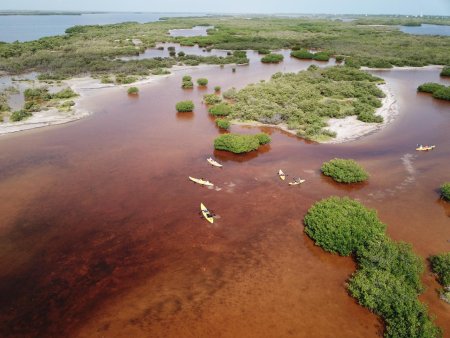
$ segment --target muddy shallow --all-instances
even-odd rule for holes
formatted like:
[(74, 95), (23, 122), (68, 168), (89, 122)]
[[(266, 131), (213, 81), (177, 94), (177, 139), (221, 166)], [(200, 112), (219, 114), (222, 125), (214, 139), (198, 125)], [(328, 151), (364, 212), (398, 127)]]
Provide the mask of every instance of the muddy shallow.
[[(312, 64), (287, 58), (281, 65), (263, 65), (255, 61), (232, 72), (230, 65), (179, 73), (142, 87), (138, 98), (128, 97), (122, 88), (86, 99), (85, 106), (97, 114), (69, 125), (5, 136), (0, 139), (0, 190), (2, 197), (0, 235), (0, 335), (6, 337), (373, 337), (381, 335), (383, 326), (376, 317), (346, 294), (345, 281), (356, 268), (352, 260), (325, 253), (303, 233), (302, 219), (307, 209), (318, 199), (332, 195), (347, 195), (377, 209), (392, 238), (412, 243), (416, 252), (424, 257), (450, 249), (450, 204), (440, 201), (437, 189), (442, 182), (450, 180), (450, 105), (414, 91), (421, 82), (441, 81), (438, 70), (374, 72), (386, 79), (399, 100), (400, 116), (384, 130), (354, 142), (337, 145), (323, 145), (307, 142), (275, 129), (262, 129), (272, 134), (273, 142), (257, 152), (241, 156), (212, 151), (212, 142), (219, 132), (201, 102), (201, 96), (219, 84), (223, 89), (269, 78), (275, 71), (294, 71)], [(337, 185), (319, 174), (321, 162), (336, 156), (355, 158), (372, 174), (369, 183), (350, 187)], [(438, 299), (434, 278), (427, 272), (423, 279), (428, 289), (422, 297), (448, 337), (450, 330), (450, 313), (448, 305)], [(209, 89), (181, 90), (181, 77), (186, 74), (210, 79)], [(304, 177), (308, 181), (299, 187), (291, 187), (277, 179), (276, 172), (280, 168), (290, 175)], [(175, 101), (192, 98), (196, 104), (196, 112), (186, 115), (175, 113)], [(198, 216), (201, 201), (221, 217), (211, 226)], [(217, 185), (217, 189), (202, 188), (189, 182), (187, 175), (207, 178)], [(436, 150), (428, 153), (415, 153), (415, 143), (437, 144)], [(225, 165), (223, 169), (209, 167), (205, 159), (212, 154)], [(233, 126), (231, 131), (253, 133), (261, 129)]]

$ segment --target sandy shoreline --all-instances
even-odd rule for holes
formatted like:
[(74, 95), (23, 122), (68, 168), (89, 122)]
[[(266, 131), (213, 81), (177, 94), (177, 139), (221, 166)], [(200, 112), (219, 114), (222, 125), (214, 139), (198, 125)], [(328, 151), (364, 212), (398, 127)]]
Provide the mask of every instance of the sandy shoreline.
[[(385, 93), (386, 97), (382, 99), (382, 107), (377, 109), (376, 114), (382, 116), (384, 119), (382, 123), (367, 123), (357, 120), (357, 116), (351, 116), (341, 119), (332, 118), (327, 121), (328, 126), (326, 129), (336, 132), (337, 136), (326, 141), (322, 141), (319, 143), (342, 143), (355, 140), (379, 130), (385, 127), (393, 121), (398, 116), (399, 112), (397, 101), (388, 85), (386, 84), (381, 84), (377, 86)], [(231, 123), (235, 125), (263, 127), (271, 127), (280, 129), (291, 134), (296, 135), (298, 131), (288, 129), (287, 124), (280, 124), (276, 125), (270, 124), (265, 124), (254, 121), (244, 121), (232, 120)]]
[[(171, 73), (164, 75), (151, 75), (133, 83), (120, 85), (114, 84), (102, 84), (100, 80), (89, 77), (75, 78), (62, 81), (62, 84), (74, 90), (79, 96), (72, 99), (75, 103), (70, 112), (62, 112), (54, 108), (33, 113), (31, 117), (19, 122), (5, 122), (0, 124), (0, 136), (12, 133), (50, 126), (58, 125), (76, 121), (86, 117), (94, 113), (81, 108), (83, 98), (97, 94), (101, 91), (128, 88), (134, 86), (144, 85), (152, 83), (166, 77), (171, 76), (177, 72), (185, 70), (194, 69), (218, 67), (218, 65), (201, 65), (199, 66), (174, 66), (170, 69)], [(44, 81), (38, 84), (47, 85)]]
[[(90, 77), (76, 78), (63, 81), (63, 84), (71, 88), (80, 95), (74, 99), (75, 105), (70, 112), (60, 112), (56, 109), (52, 109), (45, 111), (34, 113), (32, 117), (20, 122), (11, 123), (7, 122), (0, 124), (0, 136), (5, 134), (14, 133), (26, 130), (67, 123), (81, 119), (93, 113), (81, 108), (81, 103), (86, 96), (96, 95), (101, 91), (125, 88), (153, 83), (163, 78), (174, 75), (177, 72), (185, 70), (211, 68), (218, 67), (218, 65), (201, 65), (199, 66), (175, 66), (170, 69), (171, 73), (166, 75), (151, 75), (136, 82), (131, 84), (122, 85), (110, 84), (102, 84), (98, 79), (94, 79)], [(378, 85), (386, 95), (382, 102), (382, 107), (377, 110), (376, 114), (382, 116), (384, 119), (383, 123), (365, 123), (357, 120), (356, 116), (351, 116), (341, 119), (328, 119), (328, 129), (337, 133), (337, 137), (326, 141), (320, 143), (340, 143), (352, 141), (381, 129), (385, 127), (392, 122), (399, 113), (396, 99), (387, 84)], [(241, 121), (233, 120), (231, 124), (238, 125), (275, 127), (289, 133), (296, 135), (296, 130), (289, 130), (286, 124), (273, 125), (260, 123), (255, 121)], [(396, 67), (388, 69), (378, 69), (362, 67), (362, 70), (370, 71), (385, 70), (414, 70), (441, 69), (442, 66), (434, 65), (422, 67)]]

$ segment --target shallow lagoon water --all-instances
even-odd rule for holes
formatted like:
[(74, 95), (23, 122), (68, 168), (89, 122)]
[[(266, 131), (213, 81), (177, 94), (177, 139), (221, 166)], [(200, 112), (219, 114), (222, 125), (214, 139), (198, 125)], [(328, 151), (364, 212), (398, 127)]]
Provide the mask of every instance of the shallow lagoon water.
[[(232, 126), (232, 132), (255, 133), (262, 130), (271, 134), (273, 141), (259, 151), (242, 156), (213, 150), (212, 141), (219, 133), (201, 100), (216, 84), (225, 89), (269, 79), (276, 71), (296, 71), (315, 64), (324, 66), (328, 63), (301, 61), (287, 57), (280, 65), (265, 65), (255, 61), (231, 71), (232, 66), (201, 68), (180, 72), (142, 87), (138, 98), (130, 98), (122, 87), (88, 99), (83, 105), (97, 113), (86, 119), (72, 124), (6, 136), (0, 139), (0, 192), (7, 197), (0, 205), (2, 220), (0, 231), (0, 294), (0, 335), (6, 337), (64, 336), (69, 337), (327, 337), (378, 337), (382, 329), (379, 319), (346, 294), (345, 281), (356, 268), (351, 258), (332, 255), (317, 247), (303, 232), (302, 220), (307, 209), (317, 200), (332, 195), (347, 195), (377, 209), (392, 238), (412, 243), (415, 251), (423, 257), (448, 250), (450, 237), (449, 204), (440, 201), (436, 188), (448, 178), (450, 162), (450, 108), (448, 104), (416, 92), (417, 84), (430, 81), (443, 82), (437, 70), (394, 70), (373, 72), (385, 78), (399, 100), (401, 115), (384, 130), (354, 142), (332, 145), (311, 143), (276, 129)], [(337, 156), (356, 158), (371, 174), (371, 180), (365, 185), (341, 186), (320, 175), (321, 162)], [(428, 291), (421, 297), (446, 333), (450, 332), (448, 305), (438, 299), (434, 278), (428, 272), (423, 277)], [(187, 74), (210, 79), (208, 89), (181, 90), (181, 77)], [(193, 99), (197, 107), (192, 115), (175, 114), (174, 103), (184, 99)], [(307, 180), (301, 187), (291, 187), (275, 175), (280, 168), (291, 176), (301, 176)], [(220, 216), (213, 226), (201, 219), (198, 214), (200, 201)], [(207, 178), (221, 189), (205, 189), (189, 182), (187, 175)], [(415, 143), (437, 144), (435, 152), (415, 153)], [(210, 167), (205, 160), (213, 154), (225, 166), (221, 170)]]
[(450, 36), (450, 26), (446, 25), (439, 25), (423, 24), (420, 26), (400, 26), (400, 30), (405, 33), (416, 35), (435, 35)]

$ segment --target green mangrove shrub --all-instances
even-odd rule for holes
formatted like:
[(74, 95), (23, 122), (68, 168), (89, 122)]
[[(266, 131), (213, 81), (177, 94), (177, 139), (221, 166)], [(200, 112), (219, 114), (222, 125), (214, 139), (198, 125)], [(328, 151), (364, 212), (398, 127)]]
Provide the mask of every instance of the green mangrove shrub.
[(289, 54), (293, 57), (300, 59), (312, 59), (314, 56), (314, 54), (310, 52), (309, 51), (304, 49), (299, 49), (301, 50), (294, 50)]
[(440, 187), (441, 197), (446, 200), (449, 201), (450, 201), (450, 182), (446, 182)]
[(258, 52), (258, 54), (262, 55), (266, 55), (271, 53), (272, 52), (268, 49), (259, 49)]
[(197, 84), (200, 86), (207, 86), (208, 82), (208, 79), (204, 78), (201, 78), (197, 79)]
[(329, 176), (334, 180), (340, 183), (353, 183), (362, 182), (368, 179), (369, 177), (368, 173), (355, 161), (351, 159), (344, 159), (336, 158), (322, 164), (321, 170), (324, 175)]
[(29, 112), (24, 110), (19, 110), (21, 111), (16, 111), (11, 114), (9, 118), (11, 120), (9, 121), (16, 122), (21, 121), (28, 118), (32, 116), (32, 113)]
[(176, 108), (177, 112), (191, 112), (193, 111), (195, 107), (193, 102), (189, 100), (185, 101), (181, 101), (176, 104)]
[(315, 203), (308, 211), (305, 217), (304, 221), (306, 225), (305, 232), (321, 247), (328, 252), (337, 253), (343, 256), (347, 256), (356, 251), (359, 247), (364, 245), (370, 239), (378, 235), (382, 235), (386, 227), (378, 218), (375, 210), (367, 209), (359, 202), (346, 198), (331, 197)]
[(445, 66), (442, 70), (440, 74), (440, 76), (445, 77), (450, 77), (450, 66)]
[(139, 92), (139, 88), (135, 87), (130, 87), (129, 89), (128, 87), (127, 93), (130, 95), (137, 95)]
[(432, 256), (429, 258), (431, 265), (432, 271), (437, 274), (438, 278), (440, 284), (446, 287), (446, 286), (450, 286), (450, 252)]
[(214, 116), (227, 116), (231, 114), (232, 112), (232, 106), (227, 103), (220, 103), (216, 104), (209, 109), (209, 113)]
[(182, 83), (182, 88), (185, 89), (192, 89), (194, 87), (194, 83), (192, 81), (188, 80), (184, 81)]
[(228, 130), (230, 128), (230, 124), (229, 120), (225, 119), (218, 119), (215, 121), (217, 126), (222, 129)]
[(445, 86), (437, 83), (433, 83), (430, 82), (422, 84), (416, 89), (420, 92), (430, 93), (432, 94), (437, 90), (444, 88), (445, 88)]
[(284, 56), (280, 54), (270, 53), (261, 58), (261, 62), (266, 63), (278, 63), (284, 60)]
[(236, 88), (233, 87), (227, 90), (222, 93), (223, 98), (229, 100), (234, 100), (236, 98), (237, 92)]
[(215, 92), (217, 93), (221, 91), (221, 86), (215, 86), (214, 89)]
[(428, 315), (427, 309), (416, 297), (424, 289), (420, 281), (420, 276), (424, 269), (422, 260), (414, 254), (410, 245), (403, 243), (397, 243), (388, 238), (385, 233), (386, 226), (378, 219), (375, 210), (366, 208), (361, 203), (347, 198), (331, 197), (316, 203), (309, 209), (305, 218), (305, 232), (315, 241), (316, 245), (321, 246), (324, 250), (346, 256), (354, 254), (358, 264), (358, 271), (352, 276), (347, 285), (349, 292), (361, 304), (383, 318), (385, 325), (384, 337), (392, 337), (438, 338), (442, 336), (441, 330), (436, 327)]
[(188, 75), (186, 75), (182, 77), (182, 82), (188, 81), (192, 81), (192, 77)]
[[(223, 150), (238, 154), (241, 153), (246, 153), (251, 151), (256, 150), (263, 144), (270, 142), (270, 137), (267, 138), (256, 135), (249, 135), (229, 134), (221, 135), (214, 140), (214, 148), (218, 150)], [(260, 139), (266, 143), (260, 143)]]
[(330, 57), (329, 53), (325, 52), (318, 52), (313, 55), (313, 59), (319, 61), (329, 61)]
[(203, 99), (204, 103), (208, 105), (213, 105), (222, 102), (222, 98), (219, 96), (215, 94), (205, 94), (203, 97)]

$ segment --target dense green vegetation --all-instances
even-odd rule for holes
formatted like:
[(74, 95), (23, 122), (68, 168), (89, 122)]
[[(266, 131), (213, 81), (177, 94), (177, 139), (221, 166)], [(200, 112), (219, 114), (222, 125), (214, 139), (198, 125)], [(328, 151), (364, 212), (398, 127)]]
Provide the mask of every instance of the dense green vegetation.
[(416, 89), (420, 92), (431, 93), (434, 98), (450, 101), (450, 86), (446, 86), (441, 84), (435, 83), (425, 83), (421, 85)]
[(302, 49), (298, 50), (293, 50), (290, 55), (296, 58), (301, 59), (312, 59), (314, 56), (314, 54), (306, 50)]
[(388, 337), (421, 338), (426, 337), (433, 338), (442, 336), (440, 329), (435, 326), (427, 313), (427, 309), (417, 298), (423, 287), (420, 280), (420, 276), (424, 269), (422, 260), (413, 253), (411, 246), (405, 243), (395, 242), (388, 238), (385, 233), (385, 226), (378, 218), (374, 210), (368, 209), (358, 202), (347, 198), (330, 197), (316, 203), (309, 209), (305, 218), (305, 232), (320, 246), (327, 251), (344, 255), (355, 254), (358, 265), (358, 270), (348, 282), (348, 289), (351, 295), (357, 299), (359, 303), (383, 318), (386, 326), (384, 336)]
[(441, 290), (441, 298), (446, 302), (450, 303), (450, 252), (449, 252), (429, 257), (431, 265), (432, 270), (438, 277), (439, 283), (443, 286), (443, 290)]
[(450, 201), (450, 182), (445, 182), (440, 188), (441, 196), (448, 201)]
[(215, 94), (205, 94), (203, 97), (203, 99), (204, 103), (208, 105), (213, 105), (222, 102), (222, 98), (219, 96)]
[[(360, 17), (357, 22), (345, 22), (316, 18), (289, 18), (255, 17), (250, 19), (239, 17), (206, 17), (204, 18), (172, 18), (155, 22), (142, 24), (131, 22), (109, 25), (77, 26), (67, 29), (66, 35), (43, 38), (35, 41), (7, 43), (0, 44), (0, 70), (12, 73), (17, 73), (35, 70), (56, 79), (85, 73), (98, 74), (125, 74), (139, 76), (148, 75), (150, 70), (169, 68), (177, 63), (192, 64), (207, 63), (211, 64), (242, 63), (249, 62), (244, 54), (232, 54), (226, 57), (206, 56), (175, 55), (169, 58), (161, 58), (123, 61), (120, 57), (136, 55), (159, 42), (177, 42), (183, 45), (198, 45), (204, 48), (215, 48), (231, 50), (269, 50), (297, 47), (327, 51), (332, 55), (344, 56), (347, 64), (355, 66), (373, 66), (382, 62), (387, 65), (404, 66), (422, 66), (428, 64), (450, 65), (450, 37), (440, 36), (415, 36), (402, 33), (395, 26), (373, 27), (364, 25), (373, 22), (398, 22), (401, 18), (388, 18)], [(168, 29), (187, 28), (203, 24), (215, 25), (215, 29), (209, 31), (208, 36), (185, 37), (172, 37), (167, 34)], [(135, 45), (132, 39), (139, 39), (143, 44)], [(435, 20), (419, 18), (420, 23)], [(449, 22), (442, 18), (440, 22)], [(417, 20), (411, 18), (403, 20)]]
[(32, 113), (24, 110), (19, 110), (21, 111), (16, 111), (11, 114), (9, 118), (11, 122), (17, 122), (25, 119), (32, 116)]
[(439, 279), (440, 284), (444, 286), (450, 286), (450, 252), (449, 252), (438, 255), (432, 256), (431, 255), (430, 260), (433, 272), (437, 274)]
[(127, 93), (130, 95), (137, 95), (139, 92), (139, 88), (135, 87), (130, 87), (129, 89), (128, 87)]
[(270, 137), (266, 134), (262, 133), (263, 134), (249, 135), (227, 134), (218, 136), (214, 141), (214, 145), (215, 149), (229, 151), (237, 154), (242, 153), (246, 153), (251, 151), (256, 150), (262, 145), (270, 142), (271, 141)]
[(218, 93), (221, 91), (221, 86), (215, 86), (214, 89), (215, 92)]
[(195, 107), (193, 102), (189, 100), (187, 101), (181, 101), (176, 104), (176, 108), (177, 112), (191, 112), (193, 111)]
[(261, 58), (261, 62), (266, 63), (278, 63), (284, 60), (284, 56), (280, 54), (270, 53)]
[(441, 76), (446, 77), (450, 77), (450, 66), (445, 66), (442, 70), (440, 74)]
[(218, 103), (210, 108), (209, 111), (211, 115), (216, 116), (227, 116), (231, 114), (232, 110), (231, 106), (227, 103)]
[(359, 120), (366, 122), (382, 122), (382, 118), (374, 114), (377, 108), (381, 106), (380, 98), (384, 97), (384, 93), (375, 85), (383, 80), (367, 73), (353, 68), (338, 66), (321, 69), (312, 65), (308, 70), (297, 73), (277, 73), (273, 75), (270, 81), (250, 85), (236, 93), (234, 90), (224, 92), (223, 96), (233, 101), (231, 117), (236, 119), (257, 121), (268, 124), (286, 124), (289, 129), (296, 130), (298, 135), (309, 139), (318, 140), (335, 136), (335, 134), (325, 129), (327, 118), (341, 118), (352, 115), (357, 115)]
[(377, 235), (383, 234), (386, 226), (379, 220), (375, 211), (366, 208), (358, 202), (347, 198), (330, 197), (317, 203), (309, 209), (305, 219), (306, 226), (305, 231), (317, 244), (327, 251), (345, 256), (357, 251), (359, 247), (364, 245), (369, 239), (373, 238)]
[(336, 182), (345, 183), (355, 183), (364, 181), (368, 179), (369, 177), (368, 173), (355, 161), (351, 159), (342, 159), (336, 158), (326, 162), (322, 165), (321, 170), (324, 175), (332, 177)]
[(201, 78), (197, 79), (197, 84), (200, 86), (207, 86), (208, 82), (208, 79), (204, 78)]
[(228, 130), (230, 126), (230, 124), (229, 120), (225, 119), (217, 119), (215, 122), (218, 127), (223, 129)]

